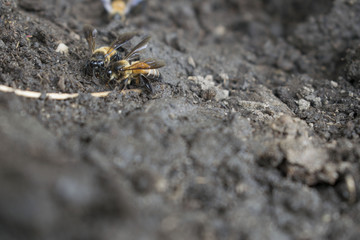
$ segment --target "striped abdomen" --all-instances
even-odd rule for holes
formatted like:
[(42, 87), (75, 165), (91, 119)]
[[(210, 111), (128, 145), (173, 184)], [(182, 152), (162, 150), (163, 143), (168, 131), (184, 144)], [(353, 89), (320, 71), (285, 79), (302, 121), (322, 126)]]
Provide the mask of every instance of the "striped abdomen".
[(149, 78), (153, 79), (157, 79), (161, 77), (159, 70), (154, 68), (150, 65), (145, 62), (143, 62), (137, 61), (139, 62), (135, 62), (128, 68), (132, 69), (130, 68), (134, 69), (132, 70), (134, 75), (141, 74)]
[(159, 70), (155, 69), (148, 69), (146, 74), (144, 74), (145, 76), (152, 79), (156, 79), (160, 78), (160, 74)]

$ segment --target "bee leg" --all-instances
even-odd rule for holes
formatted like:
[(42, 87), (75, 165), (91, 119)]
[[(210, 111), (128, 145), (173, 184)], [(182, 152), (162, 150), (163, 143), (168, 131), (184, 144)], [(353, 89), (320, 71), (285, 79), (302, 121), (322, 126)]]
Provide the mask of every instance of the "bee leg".
[(125, 78), (127, 79), (124, 79), (122, 86), (120, 88), (121, 91), (125, 90), (126, 88), (127, 90), (127, 86), (129, 83), (129, 78)]
[(106, 85), (110, 87), (110, 85), (111, 79), (110, 79), (106, 81)]
[(114, 86), (110, 84), (111, 80), (108, 80), (106, 84), (107, 87), (111, 89), (114, 89)]
[(87, 75), (88, 75), (89, 71), (89, 65), (88, 61), (85, 65), (84, 69), (82, 70), (84, 70), (84, 74)]
[(152, 86), (148, 78), (142, 74), (141, 73), (140, 78), (141, 80), (144, 84), (146, 88), (149, 92), (154, 93)]

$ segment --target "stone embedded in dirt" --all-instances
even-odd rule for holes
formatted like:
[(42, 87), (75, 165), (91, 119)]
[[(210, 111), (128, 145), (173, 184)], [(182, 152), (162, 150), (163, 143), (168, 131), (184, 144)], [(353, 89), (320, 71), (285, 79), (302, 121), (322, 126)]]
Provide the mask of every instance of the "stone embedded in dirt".
[(295, 101), (298, 105), (301, 112), (302, 111), (307, 110), (310, 106), (310, 102), (307, 101), (303, 99), (299, 99), (301, 100)]
[(188, 77), (188, 80), (193, 81), (201, 86), (202, 91), (206, 91), (206, 95), (204, 96), (209, 96), (208, 93), (215, 96), (211, 97), (206, 99), (210, 99), (213, 98), (217, 101), (227, 98), (229, 95), (229, 91), (221, 88), (219, 86), (215, 86), (215, 83), (212, 75), (208, 75), (204, 77), (200, 76), (192, 76)]
[(322, 105), (321, 98), (314, 95), (315, 94), (312, 94), (308, 95), (304, 98), (309, 101), (310, 101), (311, 104), (316, 107), (321, 107)]
[(188, 61), (189, 65), (190, 65), (194, 68), (196, 68), (196, 64), (194, 60), (190, 55), (188, 58)]
[(334, 81), (330, 81), (331, 85), (336, 88), (337, 86), (338, 88), (338, 83)]
[(322, 182), (326, 182), (333, 185), (339, 177), (340, 166), (329, 162), (329, 157), (327, 149), (317, 147), (321, 145), (321, 140), (317, 138), (311, 137), (312, 132), (309, 128), (306, 123), (299, 119), (284, 115), (274, 121), (272, 127), (275, 131), (281, 131), (284, 137), (281, 141), (275, 140), (284, 154), (285, 162), (285, 173), (290, 177), (297, 179), (303, 179), (307, 184), (312, 185)]
[(56, 49), (55, 51), (60, 53), (63, 54), (67, 55), (69, 52), (69, 50), (68, 45), (67, 47), (64, 43), (60, 43)]
[(5, 43), (1, 40), (0, 41), (0, 49), (2, 49), (6, 47)]

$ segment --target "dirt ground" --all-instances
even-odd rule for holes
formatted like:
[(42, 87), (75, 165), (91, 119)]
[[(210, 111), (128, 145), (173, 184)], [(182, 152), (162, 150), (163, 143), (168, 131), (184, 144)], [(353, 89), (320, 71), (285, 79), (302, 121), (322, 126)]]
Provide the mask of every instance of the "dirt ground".
[[(39, 99), (29, 99), (10, 93), (0, 92), (0, 239), (107, 239), (207, 239), (358, 239), (360, 229), (360, 1), (354, 0), (181, 0), (149, 0), (128, 15), (126, 22), (110, 21), (99, 0), (0, 0), (0, 84), (23, 90), (43, 92)], [(164, 79), (153, 82), (154, 93), (123, 93), (84, 73), (84, 66), (90, 54), (83, 32), (84, 24), (91, 24), (99, 30), (98, 46), (108, 44), (121, 33), (138, 31), (138, 35), (131, 40), (132, 47), (146, 35), (152, 35), (151, 40), (143, 55), (164, 60), (167, 65), (160, 70)], [(52, 92), (80, 93), (78, 98), (60, 101), (47, 99), (44, 94)], [(67, 55), (55, 51), (61, 42), (70, 47)], [(91, 97), (90, 92), (111, 91), (106, 98)]]

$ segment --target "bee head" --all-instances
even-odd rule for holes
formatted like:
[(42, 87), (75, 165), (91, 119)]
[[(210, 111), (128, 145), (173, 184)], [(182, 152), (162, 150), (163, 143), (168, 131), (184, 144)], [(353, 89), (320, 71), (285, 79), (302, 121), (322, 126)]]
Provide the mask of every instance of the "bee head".
[(104, 68), (104, 64), (105, 66), (104, 61), (98, 61), (98, 65), (100, 68)]
[(90, 62), (90, 66), (95, 69), (104, 68), (105, 64), (103, 60), (91, 60)]
[(125, 17), (124, 14), (121, 14), (117, 12), (113, 13), (110, 17), (110, 19), (116, 21), (121, 22), (125, 21)]

